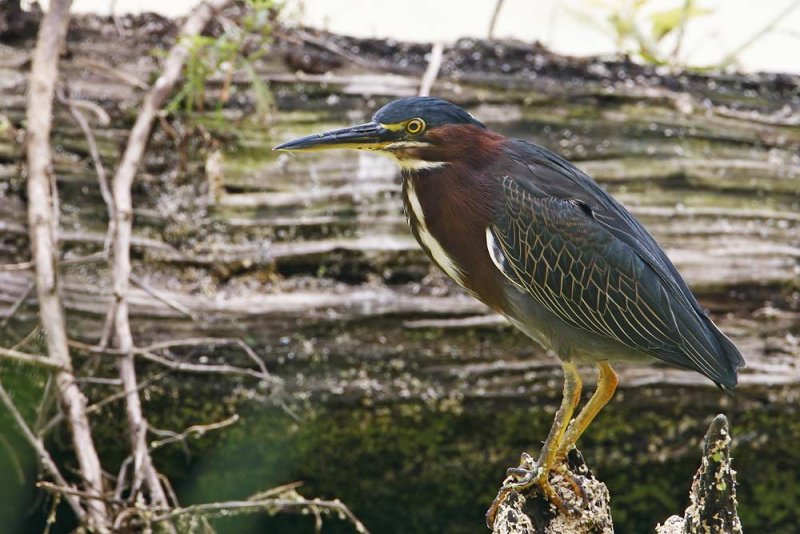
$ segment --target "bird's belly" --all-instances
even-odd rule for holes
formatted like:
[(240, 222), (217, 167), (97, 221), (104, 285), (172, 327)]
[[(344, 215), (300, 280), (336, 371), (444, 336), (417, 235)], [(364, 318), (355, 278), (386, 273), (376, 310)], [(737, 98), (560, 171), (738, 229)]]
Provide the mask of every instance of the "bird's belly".
[(631, 362), (652, 361), (653, 357), (629, 347), (615, 340), (570, 325), (539, 304), (532, 298), (509, 283), (506, 289), (507, 299), (509, 306), (506, 315), (513, 325), (547, 350), (552, 350), (560, 359), (581, 362), (614, 361), (627, 361)]

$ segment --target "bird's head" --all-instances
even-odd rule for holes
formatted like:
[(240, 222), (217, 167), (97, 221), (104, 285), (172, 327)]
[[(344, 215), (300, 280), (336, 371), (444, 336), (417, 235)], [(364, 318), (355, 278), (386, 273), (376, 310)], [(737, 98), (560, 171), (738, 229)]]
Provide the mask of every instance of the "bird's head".
[(308, 136), (276, 146), (273, 150), (290, 151), (313, 151), (329, 149), (353, 149), (374, 151), (395, 158), (404, 170), (421, 170), (441, 167), (458, 160), (463, 160), (483, 140), (495, 139), (498, 135), (486, 129), (484, 125), (463, 109), (445, 100), (431, 97), (407, 97), (390, 102), (375, 113), (371, 122)]

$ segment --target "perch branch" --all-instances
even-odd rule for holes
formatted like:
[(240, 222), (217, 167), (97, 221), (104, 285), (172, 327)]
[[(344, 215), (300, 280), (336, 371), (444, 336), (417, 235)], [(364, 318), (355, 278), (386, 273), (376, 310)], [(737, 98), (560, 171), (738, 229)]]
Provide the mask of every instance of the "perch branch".
[(610, 507), (610, 495), (604, 483), (595, 478), (577, 449), (572, 449), (567, 459), (570, 472), (581, 487), (585, 497), (584, 499), (575, 496), (573, 487), (561, 474), (551, 473), (550, 482), (557, 492), (567, 499), (566, 504), (579, 513), (573, 514), (563, 513), (555, 509), (546, 498), (533, 488), (521, 491), (501, 489), (487, 516), (487, 521), (494, 534), (553, 534), (567, 532), (573, 534), (614, 533)]

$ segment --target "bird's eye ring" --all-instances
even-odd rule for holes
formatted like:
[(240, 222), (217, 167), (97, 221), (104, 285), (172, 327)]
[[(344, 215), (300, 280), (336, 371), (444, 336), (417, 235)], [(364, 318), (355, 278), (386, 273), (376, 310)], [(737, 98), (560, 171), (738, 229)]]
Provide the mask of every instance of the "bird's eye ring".
[(424, 120), (417, 118), (408, 121), (405, 126), (405, 129), (408, 134), (415, 135), (422, 133), (425, 129), (426, 126)]

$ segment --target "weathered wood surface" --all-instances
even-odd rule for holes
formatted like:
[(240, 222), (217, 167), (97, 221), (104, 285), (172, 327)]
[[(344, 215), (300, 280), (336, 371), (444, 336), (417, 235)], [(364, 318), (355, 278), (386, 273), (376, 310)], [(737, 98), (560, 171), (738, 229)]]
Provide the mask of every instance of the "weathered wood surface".
[[(362, 120), (387, 99), (416, 93), (430, 47), (280, 30), (255, 71), (269, 84), (278, 109), (271, 117), (258, 117), (245, 73), (235, 74), (232, 98), (215, 111), (223, 79), (210, 80), (207, 112), (166, 116), (154, 133), (134, 190), (133, 272), (151, 288), (192, 311), (193, 319), (142, 287), (133, 288), (130, 300), (132, 325), (138, 343), (209, 333), (245, 336), (295, 384), (313, 390), (388, 398), (445, 394), (518, 396), (549, 387), (558, 374), (555, 361), (436, 273), (410, 236), (400, 207), (398, 174), (393, 164), (368, 154), (333, 153), (292, 158), (269, 151), (275, 143), (301, 134)], [(718, 322), (742, 350), (748, 362), (742, 385), (800, 384), (798, 328), (800, 308), (800, 79), (792, 76), (673, 73), (620, 61), (564, 58), (527, 44), (463, 40), (448, 48), (433, 92), (464, 106), (494, 129), (551, 147), (577, 162), (630, 208), (654, 234)], [(121, 18), (119, 26), (106, 19), (79, 17), (71, 26), (60, 79), (72, 98), (92, 102), (104, 110), (91, 120), (104, 164), (114, 166), (145, 84), (157, 72), (159, 60), (149, 52), (174, 38), (174, 23), (155, 16)], [(29, 260), (20, 145), (31, 39), (24, 36), (0, 44), (0, 265)], [(61, 238), (65, 259), (81, 257), (102, 250), (107, 218), (85, 139), (63, 105), (55, 106), (55, 169), (61, 194)], [(63, 294), (73, 338), (96, 342), (111, 296), (110, 275), (104, 260), (62, 265)], [(698, 375), (680, 370), (629, 368), (624, 369), (621, 385), (708, 384)], [(31, 271), (0, 266), (0, 318), (9, 315), (30, 287)], [(35, 312), (34, 296), (27, 297), (1, 337), (12, 342), (28, 332), (22, 326)], [(310, 44), (320, 40), (334, 44), (337, 52)]]

